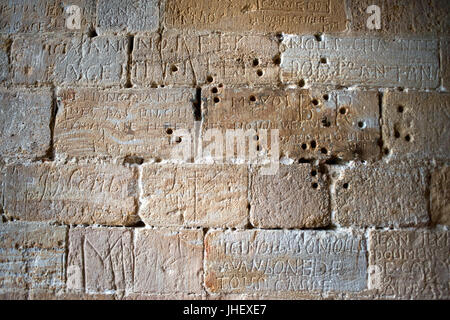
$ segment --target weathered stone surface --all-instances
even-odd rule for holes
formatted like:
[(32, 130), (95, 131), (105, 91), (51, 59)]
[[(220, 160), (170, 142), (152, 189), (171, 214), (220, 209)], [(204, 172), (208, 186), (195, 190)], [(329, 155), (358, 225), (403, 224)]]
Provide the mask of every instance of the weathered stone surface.
[(328, 186), (328, 177), (323, 174), (319, 169), (307, 164), (295, 164), (291, 165), (280, 165), (277, 175), (263, 175), (253, 169), (251, 176), (251, 208), (250, 212), (251, 222), (253, 226), (261, 228), (306, 228), (323, 227), (328, 225), (330, 221), (330, 212)]
[(1, 138), (0, 151), (1, 156), (7, 158), (32, 158), (45, 156), (47, 151), (50, 147), (51, 137), (50, 126), (50, 122), (52, 110), (52, 95), (50, 90), (44, 89), (35, 90), (17, 89), (0, 89), (0, 134)]
[(133, 66), (131, 75), (133, 84), (140, 86), (171, 85), (186, 85), (212, 83), (239, 84), (267, 84), (277, 82), (279, 70), (279, 55), (277, 38), (259, 35), (242, 35), (230, 33), (186, 33), (180, 34), (173, 32), (165, 32), (161, 35), (155, 34), (148, 36), (135, 36), (132, 57)]
[(116, 157), (137, 156), (144, 159), (153, 158), (159, 158), (168, 159), (177, 143), (174, 131), (178, 129), (190, 129), (194, 127), (194, 121), (193, 102), (195, 98), (195, 89), (175, 89), (164, 88), (140, 90), (131, 89), (115, 90), (110, 89), (102, 90), (88, 88), (90, 89), (63, 89), (58, 92), (59, 109), (56, 118), (54, 138), (56, 153), (70, 157), (105, 156)]
[(338, 37), (325, 35), (318, 39), (313, 36), (285, 36), (281, 46), (281, 80), (285, 83), (296, 83), (304, 81), (308, 84), (377, 87), (437, 88), (439, 84), (439, 59), (438, 40), (430, 38), (380, 38), (368, 36), (352, 36)]
[(369, 226), (384, 227), (400, 227), (424, 225), (429, 222), (427, 207), (426, 186), (426, 178), (427, 174), (424, 169), (401, 163), (393, 163), (387, 164), (377, 163), (372, 165), (356, 164), (344, 170), (335, 183), (335, 189), (332, 194), (333, 206), (336, 222), (343, 226), (354, 226), (365, 227)]
[(2, 82), (5, 80), (9, 80), (9, 71), (10, 69), (8, 52), (12, 41), (5, 37), (0, 37), (0, 82)]
[(121, 37), (115, 36), (99, 36), (92, 38), (85, 36), (64, 37), (64, 35), (40, 36), (28, 36), (15, 37), (11, 50), (13, 71), (13, 82), (19, 84), (50, 83), (59, 84), (96, 85), (101, 84), (106, 86), (117, 85), (122, 85), (126, 84), (128, 51), (128, 40), (125, 36)]
[(450, 38), (447, 38), (440, 41), (440, 55), (442, 79), (442, 86), (448, 91), (450, 91)]
[(4, 200), (4, 209), (6, 216), (31, 221), (55, 221), (70, 224), (130, 225), (136, 223), (139, 219), (136, 214), (137, 186), (137, 174), (136, 170), (117, 165), (97, 164), (61, 165), (50, 163), (35, 163), (28, 165), (15, 165), (6, 167), (3, 180)]
[(305, 291), (312, 292), (345, 291), (360, 291), (366, 287), (366, 269), (367, 265), (365, 241), (362, 236), (340, 231), (314, 231), (248, 230), (246, 231), (215, 231), (207, 233), (205, 241), (206, 259), (205, 281), (206, 287), (211, 293), (241, 293), (264, 294), (287, 292), (291, 293)]
[(170, 28), (206, 30), (248, 31), (269, 32), (281, 32), (298, 34), (316, 32), (336, 32), (345, 30), (347, 21), (344, 1), (338, 0), (322, 1), (313, 0), (299, 1), (285, 1), (281, 0), (269, 1), (238, 0), (230, 2), (202, 0), (167, 0), (165, 7), (165, 23)]
[(202, 293), (203, 267), (203, 234), (202, 230), (173, 230), (167, 229), (155, 230), (140, 229), (136, 231), (135, 268), (135, 273), (134, 292), (139, 293), (158, 293), (162, 294), (169, 293)]
[[(278, 89), (246, 89), (221, 88), (213, 87), (204, 93), (203, 114), (204, 112), (204, 130), (216, 128), (222, 130), (222, 136), (226, 134), (225, 129), (243, 129), (244, 133), (248, 130), (255, 129), (257, 136), (262, 139), (258, 142), (261, 150), (270, 154), (272, 145), (262, 135), (261, 129), (267, 129), (267, 138), (271, 135), (270, 130), (279, 129), (280, 154), (294, 158), (323, 159), (335, 157), (343, 159), (377, 159), (380, 155), (378, 141), (380, 137), (379, 114), (377, 92), (336, 91), (318, 90)], [(204, 140), (203, 149), (209, 145)], [(254, 133), (245, 138), (254, 138)]]
[(407, 299), (449, 299), (449, 270), (450, 260), (449, 256), (450, 244), (449, 231), (415, 230), (417, 231), (370, 230), (369, 251), (369, 287), (378, 290), (378, 295), (388, 298)]
[(69, 292), (86, 292), (90, 294), (112, 292), (122, 292), (132, 289), (134, 277), (133, 250), (133, 237), (131, 229), (117, 228), (96, 228), (90, 227), (86, 228), (78, 227), (76, 228), (71, 228), (69, 232), (69, 242), (67, 272), (67, 281), (66, 285)]
[[(51, 0), (37, 0), (33, 1), (25, 0), (9, 0), (3, 1), (0, 5), (0, 32), (5, 33), (26, 33), (49, 32), (55, 31), (62, 32), (85, 31), (92, 27), (95, 20), (95, 14), (96, 0), (65, 0), (61, 1)], [(74, 12), (67, 9), (74, 5), (78, 6), (81, 19), (79, 24), (80, 29), (76, 29), (75, 24), (69, 24), (72, 28), (67, 28), (67, 21), (70, 19), (76, 19)]]
[(450, 129), (449, 125), (450, 117), (450, 95), (441, 93), (429, 92), (387, 92), (383, 98), (383, 112), (382, 116), (383, 124), (383, 137), (385, 152), (390, 154), (393, 158), (402, 159), (428, 160), (433, 159), (440, 160), (450, 159)]
[(97, 6), (97, 23), (99, 32), (109, 32), (107, 31), (117, 32), (124, 31), (134, 33), (132, 32), (154, 31), (159, 27), (159, 11), (158, 0), (135, 1), (129, 0), (99, 0)]
[[(375, 34), (390, 35), (394, 34), (415, 35), (440, 34), (444, 33), (448, 34), (450, 29), (449, 19), (450, 3), (446, 0), (415, 1), (407, 0), (350, 0), (349, 7), (352, 17), (352, 31), (367, 34)], [(372, 5), (377, 5), (381, 10), (381, 29), (376, 29), (370, 30), (367, 26), (367, 19), (372, 15), (366, 12), (367, 8)]]
[(65, 252), (66, 227), (58, 226), (51, 226), (41, 223), (10, 222), (8, 223), (0, 224), (0, 295), (7, 299), (17, 299), (26, 298), (30, 291), (35, 290), (45, 290), (51, 292), (62, 290), (64, 286)]
[(216, 227), (244, 227), (248, 221), (247, 197), (248, 193), (248, 176), (247, 165), (180, 165), (176, 166), (170, 165), (149, 164), (144, 166), (142, 173), (142, 195), (139, 215), (147, 225), (160, 226)]
[(450, 166), (444, 166), (432, 172), (431, 183), (431, 219), (434, 224), (441, 224), (450, 226)]

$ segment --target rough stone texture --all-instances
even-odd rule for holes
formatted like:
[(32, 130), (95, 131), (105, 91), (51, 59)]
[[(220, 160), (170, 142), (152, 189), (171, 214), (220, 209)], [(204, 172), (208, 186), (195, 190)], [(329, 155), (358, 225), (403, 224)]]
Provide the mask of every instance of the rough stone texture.
[(442, 71), (441, 69), (442, 77), (442, 86), (447, 90), (445, 91), (450, 91), (450, 38), (446, 38), (441, 40), (440, 45), (440, 57), (441, 65)]
[(440, 168), (433, 171), (431, 179), (431, 219), (434, 224), (441, 224), (445, 225), (450, 226), (450, 166), (444, 166)]
[(1, 36), (0, 37), (0, 83), (8, 79), (9, 80), (10, 71), (8, 70), (10, 69), (9, 62), (9, 57), (8, 52), (11, 44), (11, 40), (5, 37)]
[(244, 227), (248, 220), (247, 198), (248, 190), (248, 174), (247, 167), (243, 165), (167, 165), (152, 164), (144, 166), (141, 177), (142, 181), (142, 195), (139, 215), (147, 225), (158, 226), (221, 227)]
[(328, 177), (321, 172), (319, 168), (316, 168), (308, 164), (294, 164), (292, 165), (281, 165), (276, 175), (262, 175), (257, 170), (253, 170), (251, 176), (251, 208), (250, 212), (251, 222), (253, 226), (261, 228), (311, 228), (324, 227), (328, 225), (330, 221), (330, 214), (328, 186)]
[(356, 164), (343, 170), (335, 182), (334, 191), (332, 195), (336, 223), (343, 226), (351, 226), (366, 227), (370, 226), (385, 227), (402, 227), (423, 225), (429, 222), (426, 188), (427, 184), (427, 174), (426, 169), (403, 163), (394, 163), (388, 164), (379, 163), (371, 165)]
[(36, 292), (45, 291), (54, 293), (64, 289), (65, 251), (66, 227), (60, 226), (51, 226), (41, 223), (13, 222), (8, 223), (0, 224), (0, 295), (1, 299), (26, 299), (31, 292)]
[(379, 87), (437, 88), (440, 84), (439, 75), (439, 54), (438, 45), (439, 41), (433, 38), (396, 38), (364, 36), (350, 36), (340, 37), (324, 35), (318, 38), (309, 36), (285, 36), (281, 46), (281, 80), (285, 83), (297, 83), (304, 80), (307, 84), (350, 86)]
[(206, 30), (248, 31), (265, 32), (304, 33), (345, 31), (347, 19), (343, 0), (322, 1), (313, 0), (299, 1), (285, 1), (281, 0), (269, 1), (238, 0), (234, 1), (186, 0), (167, 0), (165, 7), (165, 23), (170, 28)]
[(139, 293), (157, 293), (161, 294), (170, 293), (194, 293), (199, 294), (203, 292), (202, 282), (203, 280), (203, 230), (173, 230), (169, 229), (153, 230), (149, 230), (141, 229), (136, 232), (135, 267), (135, 279), (134, 292)]
[(1, 138), (0, 153), (3, 158), (35, 158), (44, 157), (49, 149), (51, 141), (50, 122), (52, 111), (52, 93), (48, 89), (36, 90), (16, 89), (16, 90), (0, 88), (0, 134)]
[(449, 125), (450, 117), (450, 94), (430, 92), (387, 92), (383, 99), (383, 111), (382, 115), (383, 123), (383, 132), (382, 134), (385, 148), (393, 158), (402, 159), (427, 160), (443, 160), (450, 159), (450, 129)]
[(97, 23), (99, 32), (117, 32), (124, 31), (133, 33), (136, 32), (144, 32), (155, 31), (159, 25), (159, 11), (158, 0), (135, 1), (129, 0), (99, 0), (97, 6)]
[(278, 81), (279, 61), (278, 40), (274, 37), (255, 35), (243, 35), (231, 33), (186, 33), (178, 34), (174, 32), (165, 32), (161, 35), (155, 34), (148, 36), (136, 36), (134, 40), (134, 47), (132, 55), (133, 66), (131, 75), (133, 84), (140, 86), (168, 85), (172, 84), (181, 85), (203, 84), (208, 83), (241, 84), (267, 84)]
[(449, 257), (450, 244), (449, 231), (427, 230), (405, 231), (390, 231), (372, 230), (370, 234), (369, 247), (369, 282), (371, 287), (377, 290), (378, 294), (387, 298), (406, 299), (449, 299)]
[(118, 157), (140, 157), (144, 159), (155, 158), (169, 159), (173, 148), (177, 144), (174, 130), (180, 129), (190, 129), (194, 127), (194, 113), (192, 109), (195, 93), (193, 89), (174, 89), (164, 88), (139, 90), (131, 89), (116, 90), (80, 89), (63, 89), (58, 92), (58, 113), (56, 117), (55, 131), (54, 135), (56, 154), (72, 157), (105, 156)]
[(235, 232), (225, 231), (214, 231), (207, 233), (205, 240), (206, 259), (205, 282), (207, 290), (213, 293), (240, 293), (267, 294), (283, 292), (289, 293), (306, 291), (310, 293), (326, 291), (360, 291), (366, 287), (366, 269), (367, 265), (365, 240), (361, 236), (341, 231), (315, 231), (248, 230)]
[[(5, 33), (27, 33), (50, 32), (70, 32), (72, 31), (83, 32), (90, 29), (93, 25), (95, 20), (95, 14), (96, 0), (65, 0), (61, 1), (51, 0), (36, 0), (32, 1), (26, 0), (10, 0), (4, 1), (0, 4), (0, 32)], [(72, 30), (67, 28), (66, 21), (71, 16), (67, 9), (70, 5), (77, 5), (80, 9), (81, 22), (79, 30)]]
[(128, 40), (125, 36), (121, 37), (115, 36), (99, 36), (92, 38), (85, 36), (78, 36), (66, 37), (62, 35), (40, 36), (29, 36), (16, 37), (12, 45), (11, 53), (13, 70), (13, 82), (17, 84), (47, 84), (51, 83), (68, 85), (72, 84), (83, 85), (92, 85), (101, 84), (106, 86), (117, 85), (125, 85), (127, 76), (127, 62)]
[(27, 165), (15, 165), (6, 167), (3, 179), (4, 201), (4, 210), (6, 216), (23, 220), (36, 221), (54, 221), (70, 224), (131, 225), (140, 220), (136, 215), (137, 185), (137, 175), (136, 170), (117, 165), (104, 165), (100, 164), (92, 165), (60, 165), (49, 163), (35, 163)]
[[(204, 92), (205, 97), (203, 107), (204, 119), (203, 130), (216, 128), (221, 130), (232, 129), (255, 130), (257, 135), (261, 136), (261, 129), (269, 129), (266, 133), (270, 137), (270, 130), (279, 129), (280, 154), (293, 158), (324, 159), (335, 157), (346, 160), (353, 159), (377, 159), (380, 154), (378, 143), (380, 136), (379, 113), (377, 92), (354, 92), (322, 90), (316, 89), (310, 90), (265, 88), (257, 89), (242, 88), (238, 89), (223, 87), (213, 87)], [(270, 155), (272, 146), (266, 139), (261, 138), (259, 144), (262, 151)], [(204, 148), (209, 144), (204, 142)], [(248, 137), (253, 138), (254, 134)], [(217, 89), (217, 93), (212, 92)]]

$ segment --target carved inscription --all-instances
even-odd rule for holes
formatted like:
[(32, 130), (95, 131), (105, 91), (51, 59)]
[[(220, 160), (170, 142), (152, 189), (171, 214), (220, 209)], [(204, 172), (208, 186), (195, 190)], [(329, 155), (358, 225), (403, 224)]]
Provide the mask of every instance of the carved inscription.
[(450, 166), (442, 166), (444, 167), (434, 170), (432, 175), (431, 182), (431, 219), (434, 224), (441, 224), (450, 226)]
[(145, 159), (152, 158), (170, 158), (171, 151), (178, 141), (174, 135), (174, 131), (180, 129), (191, 129), (194, 125), (194, 115), (192, 107), (195, 96), (194, 89), (185, 89), (154, 88), (143, 90), (130, 90), (65, 89), (58, 91), (59, 109), (56, 118), (54, 138), (56, 153), (72, 157), (99, 156), (124, 157), (129, 156), (138, 156)]
[(439, 159), (446, 160), (450, 159), (450, 94), (426, 92), (410, 92), (404, 93), (400, 92), (387, 92), (383, 99), (383, 136), (385, 152), (395, 158), (423, 160), (428, 159)]
[(133, 224), (139, 220), (136, 214), (135, 196), (137, 198), (137, 172), (133, 169), (127, 168), (117, 165), (61, 165), (49, 163), (37, 163), (28, 165), (15, 165), (6, 167), (3, 180), (4, 200), (4, 211), (7, 216), (18, 219), (36, 221), (55, 221), (68, 224), (87, 224), (126, 225)]
[(322, 36), (318, 38), (311, 36), (285, 36), (281, 48), (281, 78), (284, 83), (298, 83), (304, 81), (311, 84), (327, 84), (331, 85), (356, 86), (430, 88), (435, 88), (439, 86), (439, 61), (438, 40), (429, 39), (358, 37), (344, 37)]
[(448, 38), (440, 41), (440, 57), (442, 65), (441, 64), (442, 72), (442, 84), (444, 88), (448, 91), (450, 91), (450, 38)]
[(343, 1), (337, 0), (307, 0), (303, 1), (267, 0), (247, 0), (225, 1), (193, 0), (168, 0), (165, 6), (165, 21), (168, 26), (181, 29), (241, 31), (276, 32), (292, 33), (296, 34), (316, 32), (329, 32), (344, 31), (346, 27), (346, 15)]
[(28, 90), (0, 89), (0, 135), (1, 139), (0, 152), (1, 156), (7, 158), (35, 158), (45, 156), (50, 146), (50, 121), (52, 110), (52, 95), (50, 90)]
[(247, 222), (248, 213), (247, 204), (248, 176), (247, 167), (243, 165), (180, 165), (176, 166), (155, 164), (157, 165), (147, 165), (143, 168), (142, 177), (142, 185), (143, 193), (139, 215), (147, 225), (162, 226), (217, 227), (244, 227)]
[(359, 291), (366, 287), (366, 252), (365, 241), (361, 236), (339, 231), (294, 231), (268, 230), (262, 231), (249, 230), (232, 232), (226, 231), (214, 231), (207, 233), (205, 241), (206, 258), (206, 268), (205, 281), (207, 289), (213, 293), (271, 293)]
[(165, 32), (161, 35), (155, 34), (148, 36), (137, 36), (134, 40), (132, 76), (133, 85), (145, 86), (167, 84), (182, 84), (186, 85), (211, 83), (248, 84), (267, 84), (276, 82), (278, 78), (279, 64), (278, 43), (276, 39), (257, 35), (243, 35), (224, 33), (203, 34), (187, 33), (179, 34), (172, 32)]
[[(261, 129), (279, 129), (280, 154), (293, 158), (324, 159), (335, 157), (346, 159), (375, 159), (379, 157), (379, 150), (378, 141), (380, 134), (377, 92), (356, 92), (282, 89), (236, 89), (214, 86), (206, 92), (203, 106), (204, 120), (204, 129), (232, 129), (255, 130), (258, 136)], [(208, 143), (204, 141), (203, 148), (207, 147)]]
[(449, 231), (433, 231), (429, 230), (407, 231), (382, 231), (374, 230), (370, 232), (369, 249), (369, 266), (375, 271), (369, 275), (369, 283), (373, 284), (371, 289), (376, 289), (379, 295), (387, 298), (408, 299), (449, 299), (449, 270), (450, 260), (449, 256), (450, 244)]
[(9, 59), (8, 52), (10, 45), (12, 41), (11, 41), (5, 37), (0, 36), (0, 82), (2, 82), (5, 80), (9, 80)]

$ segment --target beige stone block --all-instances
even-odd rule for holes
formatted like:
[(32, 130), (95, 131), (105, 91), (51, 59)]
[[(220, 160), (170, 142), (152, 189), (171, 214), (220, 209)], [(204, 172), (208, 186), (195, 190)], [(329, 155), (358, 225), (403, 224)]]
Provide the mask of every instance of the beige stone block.
[(55, 149), (57, 154), (72, 157), (104, 156), (113, 157), (140, 157), (144, 159), (155, 158), (169, 159), (174, 148), (178, 143), (174, 131), (180, 129), (193, 129), (194, 122), (193, 102), (195, 98), (195, 89), (161, 88), (156, 89), (150, 88), (145, 90), (127, 89), (117, 90), (111, 89), (101, 90), (89, 88), (85, 89), (77, 89), (71, 88), (58, 90), (58, 96), (59, 106), (55, 124)]
[(383, 119), (382, 133), (385, 151), (384, 152), (397, 159), (430, 160), (446, 160), (450, 159), (450, 130), (449, 126), (450, 116), (450, 94), (431, 92), (387, 92), (383, 99), (383, 108), (382, 121)]
[(216, 0), (212, 1), (204, 0), (167, 0), (165, 7), (165, 23), (168, 28), (207, 30), (247, 31), (266, 32), (279, 32), (299, 34), (317, 32), (336, 32), (346, 30), (347, 19), (345, 9), (345, 1), (340, 0), (320, 1), (315, 0), (297, 1), (285, 1), (281, 0), (267, 1), (238, 0), (226, 2)]
[(143, 167), (142, 176), (142, 194), (139, 215), (147, 225), (158, 226), (214, 227), (238, 227), (242, 228), (248, 223), (248, 171), (246, 165), (212, 165), (192, 164), (182, 165), (150, 164)]
[(450, 244), (449, 231), (427, 230), (403, 230), (371, 230), (369, 238), (369, 288), (377, 291), (378, 295), (385, 298), (406, 299), (449, 299), (449, 254)]
[(280, 165), (278, 172), (274, 175), (263, 175), (256, 170), (252, 170), (251, 177), (251, 207), (250, 212), (251, 222), (253, 226), (261, 228), (313, 228), (324, 227), (328, 225), (330, 221), (330, 201), (328, 189), (328, 176), (322, 172), (320, 169), (308, 164), (293, 164), (291, 165)]
[(244, 231), (216, 231), (208, 232), (205, 238), (205, 284), (208, 292), (224, 294), (230, 293), (273, 294), (285, 293), (289, 296), (295, 296), (302, 292), (312, 294), (324, 292), (361, 291), (366, 287), (366, 269), (367, 265), (365, 241), (362, 236), (342, 231), (305, 231), (283, 230), (248, 230)]
[(431, 219), (434, 224), (441, 224), (445, 225), (450, 226), (450, 166), (444, 166), (433, 171), (431, 179)]
[(61, 165), (50, 163), (34, 163), (27, 165), (14, 165), (6, 167), (3, 179), (4, 201), (4, 207), (5, 215), (17, 219), (35, 221), (53, 221), (68, 224), (132, 225), (139, 221), (136, 211), (137, 193), (137, 170), (118, 165), (98, 164)]

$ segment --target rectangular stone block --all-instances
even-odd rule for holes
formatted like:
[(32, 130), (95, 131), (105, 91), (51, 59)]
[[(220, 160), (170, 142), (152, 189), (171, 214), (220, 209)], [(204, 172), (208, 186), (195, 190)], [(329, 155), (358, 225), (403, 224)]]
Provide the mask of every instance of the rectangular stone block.
[(440, 224), (450, 226), (450, 166), (441, 166), (443, 167), (434, 170), (431, 177), (431, 219), (434, 224)]
[(304, 83), (312, 85), (325, 85), (379, 87), (435, 88), (439, 87), (439, 59), (438, 40), (430, 38), (395, 38), (364, 36), (352, 36), (338, 37), (325, 35), (320, 37), (308, 36), (285, 36), (281, 46), (281, 79), (283, 83)]
[(119, 293), (123, 293), (127, 290), (132, 290), (134, 277), (133, 235), (131, 229), (115, 228), (76, 227), (69, 230), (69, 239), (67, 273), (67, 281), (66, 285), (69, 292), (85, 292), (91, 294), (112, 292)]
[(450, 132), (449, 128), (450, 114), (450, 94), (431, 92), (387, 92), (383, 98), (383, 111), (382, 118), (383, 122), (382, 131), (385, 153), (397, 159), (432, 160), (430, 159), (442, 160), (446, 160), (450, 159)]
[(371, 230), (369, 244), (369, 288), (376, 290), (377, 295), (385, 298), (404, 299), (449, 299), (449, 268), (450, 262), (449, 257), (450, 243), (449, 231), (427, 230), (405, 231), (389, 230)]
[(69, 164), (65, 165), (52, 163), (34, 163), (27, 165), (14, 165), (6, 167), (3, 179), (4, 201), (4, 210), (6, 216), (22, 220), (37, 221), (53, 221), (68, 224), (132, 225), (139, 221), (136, 211), (137, 193), (137, 170), (118, 165), (100, 164)]
[(134, 292), (143, 294), (160, 293), (158, 294), (173, 293), (195, 293), (199, 294), (203, 292), (202, 282), (203, 278), (203, 230), (138, 229), (136, 232), (135, 267), (135, 273)]
[(20, 298), (16, 295), (22, 295), (23, 299), (32, 291), (37, 291), (58, 292), (64, 288), (65, 265), (65, 245), (67, 229), (62, 226), (52, 226), (41, 223), (28, 223), (19, 221), (0, 224), (0, 295), (7, 299)]
[(319, 32), (336, 32), (346, 30), (347, 19), (345, 9), (345, 2), (341, 0), (323, 0), (289, 1), (277, 0), (273, 1), (257, 0), (239, 0), (226, 2), (220, 1), (196, 0), (167, 0), (165, 7), (165, 23), (169, 28), (207, 30), (245, 31), (268, 32), (280, 32), (297, 34)]
[(242, 228), (248, 223), (248, 171), (246, 165), (209, 165), (205, 164), (169, 165), (150, 164), (144, 166), (141, 177), (142, 193), (139, 215), (147, 225), (158, 226), (214, 227), (238, 227)]
[[(338, 158), (347, 160), (352, 159), (377, 159), (380, 155), (379, 141), (380, 136), (379, 113), (377, 92), (312, 90), (259, 88), (241, 88), (213, 87), (202, 93), (203, 99), (203, 130), (216, 129), (221, 130), (222, 135), (226, 136), (226, 129), (243, 130), (242, 135), (246, 134), (246, 138), (254, 139), (255, 133), (246, 130), (255, 130), (261, 152), (271, 154), (272, 144), (267, 141), (273, 129), (279, 129), (279, 146), (281, 155), (293, 158), (320, 159)], [(209, 145), (204, 138), (203, 149)]]
[(1, 138), (0, 153), (3, 158), (37, 158), (45, 156), (50, 147), (51, 139), (50, 125), (52, 110), (52, 92), (48, 89), (39, 89), (35, 90), (19, 89), (0, 89), (0, 134)]
[(447, 39), (442, 39), (440, 43), (440, 57), (441, 67), (442, 85), (446, 91), (450, 91), (450, 38), (445, 38)]
[(213, 293), (244, 293), (261, 294), (288, 293), (292, 295), (304, 292), (312, 293), (329, 292), (339, 292), (343, 291), (356, 292), (366, 288), (366, 247), (364, 237), (349, 232), (337, 231), (248, 230), (244, 231), (216, 231), (208, 232), (205, 238), (206, 261), (205, 266), (205, 282), (207, 290)]
[(0, 4), (0, 32), (5, 33), (27, 33), (50, 32), (85, 32), (94, 26), (95, 18), (96, 0), (65, 0), (61, 1), (51, 0), (36, 0), (32, 1), (26, 0), (10, 0), (4, 1)]
[(427, 173), (425, 169), (404, 163), (357, 164), (347, 167), (337, 175), (332, 196), (336, 223), (342, 226), (374, 227), (402, 227), (426, 225), (429, 221), (428, 210), (428, 202), (426, 193), (427, 185)]
[(173, 85), (198, 85), (209, 83), (237, 84), (241, 85), (250, 84), (269, 84), (278, 82), (279, 62), (278, 40), (273, 37), (258, 35), (242, 35), (230, 33), (186, 33), (164, 32), (161, 36), (157, 34), (146, 36), (135, 36), (132, 57), (132, 84), (140, 86)]
[(194, 116), (193, 105), (195, 98), (195, 89), (162, 88), (141, 90), (129, 89), (118, 90), (80, 89), (71, 88), (59, 90), (57, 95), (59, 104), (58, 112), (56, 116), (54, 138), (55, 149), (57, 154), (69, 157), (103, 156), (116, 157), (138, 156), (144, 159), (155, 158), (169, 159), (174, 148), (178, 143), (173, 131), (180, 129), (190, 129), (194, 127)]
[(141, 32), (147, 32), (156, 31), (159, 26), (159, 0), (134, 1), (130, 0), (99, 0), (97, 6), (98, 31), (101, 33), (106, 32), (126, 32), (130, 33)]
[(128, 40), (125, 36), (98, 36), (93, 38), (86, 36), (76, 36), (68, 37), (63, 35), (41, 36), (33, 36), (29, 35), (15, 38), (11, 49), (13, 76), (13, 82), (17, 84), (47, 84), (52, 83), (62, 85), (94, 85), (117, 86), (126, 84), (127, 78)]
[(12, 41), (6, 37), (0, 36), (0, 83), (4, 82), (6, 80), (10, 80), (10, 73), (9, 56), (9, 52)]
[(251, 203), (250, 215), (252, 225), (259, 228), (311, 228), (324, 227), (328, 225), (330, 221), (330, 212), (328, 186), (328, 176), (322, 173), (320, 169), (308, 164), (293, 164), (291, 165), (280, 165), (279, 169), (276, 175), (263, 175), (254, 168), (251, 173)]

